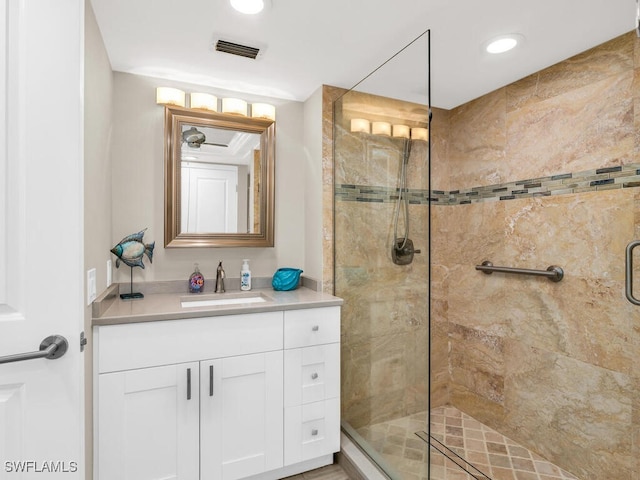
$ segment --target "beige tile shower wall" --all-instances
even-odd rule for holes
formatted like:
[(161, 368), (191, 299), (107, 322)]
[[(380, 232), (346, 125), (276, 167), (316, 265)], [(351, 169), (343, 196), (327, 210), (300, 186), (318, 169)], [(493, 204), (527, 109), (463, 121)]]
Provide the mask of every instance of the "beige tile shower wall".
[(334, 294), (334, 228), (333, 214), (334, 206), (334, 191), (333, 187), (334, 181), (333, 136), (333, 119), (334, 115), (333, 104), (336, 99), (345, 93), (345, 89), (323, 85), (322, 90), (322, 173), (323, 181), (322, 192), (323, 214), (323, 265), (322, 270), (323, 292)]
[[(450, 381), (449, 392), (452, 404), (581, 478), (640, 479), (640, 453), (640, 310), (624, 299), (624, 248), (629, 241), (640, 236), (640, 193), (634, 188), (434, 208), (434, 280), (439, 284), (437, 303), (448, 325)], [(640, 118), (640, 42), (632, 32), (449, 112), (449, 185), (442, 189), (459, 189), (638, 162)], [(488, 259), (498, 265), (543, 269), (554, 263), (564, 267), (566, 277), (558, 284), (542, 278), (483, 274), (472, 267)]]
[[(336, 222), (337, 294), (345, 298), (342, 331), (343, 355), (342, 368), (343, 418), (356, 426), (401, 416), (427, 408), (428, 380), (428, 335), (426, 314), (427, 264), (427, 205), (412, 205), (410, 209), (411, 236), (423, 253), (416, 257), (416, 262), (411, 267), (399, 267), (391, 263), (389, 247), (391, 241), (393, 204), (344, 203), (338, 204)], [(385, 140), (374, 146), (363, 139), (345, 134), (349, 118), (356, 113), (371, 120), (423, 122), (426, 114), (424, 107), (352, 92), (347, 100), (346, 113), (338, 101), (336, 116), (342, 128), (337, 142), (336, 183), (362, 182), (378, 186), (396, 186), (399, 166), (399, 140)], [(334, 240), (333, 193), (334, 171), (333, 140), (334, 100), (347, 91), (335, 87), (323, 86), (324, 265), (323, 280), (325, 291), (334, 294)], [(434, 319), (431, 364), (432, 403), (437, 406), (448, 404), (447, 308), (446, 287), (438, 278), (445, 278), (434, 271), (433, 293)], [(449, 132), (448, 111), (434, 109), (439, 121), (432, 125), (432, 173), (436, 185), (448, 188), (448, 166), (446, 159)], [(425, 146), (416, 142), (409, 173), (412, 188), (429, 188)]]
[[(449, 329), (448, 317), (449, 301), (448, 296), (449, 284), (448, 269), (445, 262), (437, 262), (435, 255), (439, 254), (438, 248), (433, 247), (432, 252), (434, 259), (431, 271), (431, 353), (429, 362), (431, 377), (430, 387), (431, 401), (431, 408), (450, 404), (449, 341), (448, 337)], [(447, 160), (450, 147), (450, 111), (434, 108), (431, 126), (431, 136), (432, 174), (433, 189), (446, 190), (451, 190), (450, 179), (450, 165)], [(432, 235), (437, 235), (447, 224), (446, 217), (434, 215), (431, 220), (440, 219), (440, 223), (432, 221)], [(429, 215), (424, 207), (420, 214), (423, 218)], [(436, 213), (438, 209), (433, 207), (432, 212)]]
[[(427, 255), (427, 205), (410, 205), (410, 231), (415, 247), (425, 252), (416, 255), (413, 263), (407, 266), (394, 265), (391, 258), (395, 203), (338, 201), (335, 210), (335, 238), (336, 294), (345, 299), (342, 316), (342, 415), (352, 426), (357, 427), (425, 410), (428, 390)], [(415, 125), (427, 118), (424, 107), (368, 95), (349, 93), (340, 101), (336, 112), (337, 126), (335, 158), (335, 183), (395, 188), (397, 184), (402, 160), (403, 139), (349, 133), (349, 120), (357, 115), (370, 119)], [(408, 187), (414, 189), (428, 189), (427, 154), (426, 143), (414, 141), (408, 166)], [(398, 231), (403, 233), (404, 225), (401, 217)]]

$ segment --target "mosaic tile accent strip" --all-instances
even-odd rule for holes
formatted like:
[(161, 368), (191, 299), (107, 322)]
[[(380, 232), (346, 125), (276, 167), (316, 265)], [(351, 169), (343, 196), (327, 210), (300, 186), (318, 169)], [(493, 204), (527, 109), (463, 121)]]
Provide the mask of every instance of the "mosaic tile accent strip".
[(416, 414), (360, 428), (357, 432), (391, 464), (406, 480), (484, 480), (488, 478), (492, 480), (579, 480), (574, 476), (453, 407), (440, 407), (432, 410), (431, 421), (431, 433), (435, 440), (431, 456), (431, 478), (427, 479), (427, 443), (423, 440), (426, 418), (426, 411)]
[[(400, 192), (400, 188), (388, 187), (344, 184), (340, 185), (337, 184), (335, 188), (335, 196), (339, 201), (360, 202), (393, 203), (397, 202)], [(410, 204), (428, 204), (429, 198), (429, 193), (427, 190), (413, 189), (403, 189), (407, 194)]]
[[(640, 187), (640, 162), (621, 166), (609, 167), (575, 173), (571, 173), (521, 180), (507, 183), (476, 187), (470, 189), (449, 191), (437, 190), (405, 189), (410, 204), (426, 205), (430, 202), (440, 205), (457, 205), (474, 203), (539, 197), (617, 189)], [(335, 193), (336, 201), (390, 203), (398, 201), (400, 188), (344, 184), (336, 184)]]

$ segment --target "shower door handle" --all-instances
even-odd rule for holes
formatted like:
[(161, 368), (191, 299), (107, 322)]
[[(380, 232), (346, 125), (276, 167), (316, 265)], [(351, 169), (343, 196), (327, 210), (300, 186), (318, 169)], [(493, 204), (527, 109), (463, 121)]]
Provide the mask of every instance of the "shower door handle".
[(625, 291), (626, 297), (632, 304), (640, 306), (640, 300), (633, 296), (633, 250), (640, 244), (640, 240), (636, 240), (628, 244), (626, 248), (625, 275)]

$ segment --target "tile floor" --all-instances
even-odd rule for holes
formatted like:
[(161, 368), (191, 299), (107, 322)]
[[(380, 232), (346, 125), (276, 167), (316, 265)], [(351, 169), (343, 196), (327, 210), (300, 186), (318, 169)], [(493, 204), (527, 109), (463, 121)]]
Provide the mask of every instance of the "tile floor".
[(341, 466), (336, 463), (334, 464), (292, 476), (286, 478), (286, 480), (350, 480), (350, 478), (345, 470)]
[(431, 478), (427, 479), (427, 444), (421, 437), (426, 438), (426, 412), (421, 413), (361, 428), (358, 432), (404, 480), (466, 480), (473, 479), (488, 480), (577, 480), (577, 478), (554, 465), (469, 416), (452, 407), (443, 407), (432, 410), (432, 435), (435, 439), (431, 456)]

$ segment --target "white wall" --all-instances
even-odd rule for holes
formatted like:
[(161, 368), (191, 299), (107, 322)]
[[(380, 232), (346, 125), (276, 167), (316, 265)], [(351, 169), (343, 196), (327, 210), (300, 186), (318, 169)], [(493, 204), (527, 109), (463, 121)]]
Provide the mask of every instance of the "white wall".
[(305, 251), (305, 274), (319, 281), (322, 280), (323, 258), (322, 252), (323, 246), (323, 207), (322, 202), (323, 198), (322, 155), (322, 86), (304, 102), (304, 148), (305, 178)]
[(84, 211), (85, 233), (85, 267), (97, 269), (97, 292), (103, 291), (107, 285), (106, 261), (110, 259), (111, 223), (111, 171), (110, 148), (112, 121), (113, 77), (110, 64), (90, 2), (86, 1), (85, 14), (85, 90), (84, 94), (85, 108), (85, 142), (84, 146), (85, 164), (84, 180), (85, 184), (85, 206)]
[[(106, 261), (110, 259), (111, 227), (111, 172), (110, 149), (112, 118), (113, 78), (111, 67), (90, 1), (86, 0), (85, 5), (85, 45), (84, 124), (84, 261), (85, 269), (96, 268), (97, 294), (106, 289)], [(85, 307), (85, 332), (89, 340), (84, 356), (85, 366), (85, 478), (91, 480), (93, 471), (93, 437), (92, 418), (93, 414), (92, 373), (91, 307)]]
[[(222, 261), (228, 277), (238, 277), (243, 258), (249, 258), (253, 276), (271, 276), (277, 268), (286, 266), (305, 269), (305, 166), (303, 146), (303, 103), (233, 92), (136, 75), (114, 72), (114, 101), (113, 106), (114, 122), (112, 146), (112, 223), (111, 246), (115, 245), (125, 236), (147, 227), (144, 242), (156, 241), (153, 264), (144, 257), (145, 269), (134, 268), (134, 281), (150, 281), (187, 279), (192, 272), (194, 262), (198, 263), (205, 279), (214, 279), (218, 262)], [(276, 173), (275, 248), (163, 248), (164, 196), (163, 107), (155, 104), (155, 90), (157, 86), (173, 86), (189, 92), (202, 92), (243, 98), (249, 102), (266, 102), (276, 105)], [(120, 270), (114, 272), (115, 281), (128, 282), (130, 272), (128, 267), (121, 265)]]

